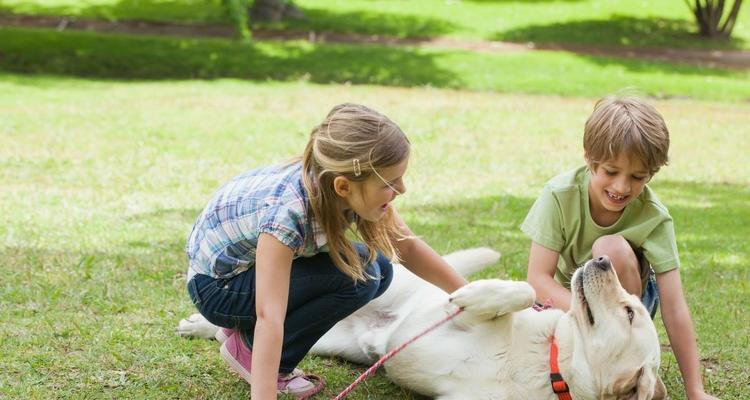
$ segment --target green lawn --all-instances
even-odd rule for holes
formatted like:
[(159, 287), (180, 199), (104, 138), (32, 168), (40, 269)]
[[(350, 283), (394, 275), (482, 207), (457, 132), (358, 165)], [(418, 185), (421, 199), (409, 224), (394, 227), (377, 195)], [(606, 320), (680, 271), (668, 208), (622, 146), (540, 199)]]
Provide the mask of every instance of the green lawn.
[[(128, 82), (0, 73), (0, 237), (0, 371), (0, 398), (150, 398), (246, 398), (250, 391), (222, 364), (215, 342), (177, 338), (172, 328), (193, 310), (184, 289), (185, 257), (182, 249), (192, 223), (212, 192), (226, 179), (248, 168), (283, 160), (301, 151), (309, 131), (333, 105), (345, 101), (363, 102), (387, 114), (401, 125), (414, 143), (413, 161), (406, 180), (410, 191), (397, 204), (410, 226), (442, 253), (473, 246), (490, 246), (504, 253), (500, 263), (475, 276), (524, 279), (528, 245), (518, 226), (545, 181), (558, 172), (581, 164), (581, 128), (593, 105), (594, 98), (502, 94), (431, 87), (400, 87), (235, 80), (181, 81), (182, 76)], [(749, 298), (750, 178), (748, 104), (673, 99), (656, 101), (672, 132), (671, 163), (655, 177), (652, 185), (675, 217), (686, 295), (695, 319), (707, 388), (723, 399), (746, 399), (750, 343), (747, 335)], [(364, 369), (332, 359), (308, 357), (301, 367), (325, 376), (329, 383), (324, 398), (331, 398)], [(359, 387), (351, 399), (416, 398), (389, 383), (382, 372)], [(684, 399), (673, 353), (664, 351), (662, 374), (673, 399)], [(5, 55), (8, 35), (0, 38)], [(668, 342), (659, 322), (662, 343)], [(136, 68), (147, 63), (133, 59)]]
[[(454, 1), (432, 0), (388, 1), (352, 0), (298, 0), (294, 2), (308, 15), (308, 20), (285, 23), (275, 27), (410, 37), (441, 36), (507, 41), (548, 43), (552, 42), (694, 48), (727, 48), (750, 49), (750, 12), (747, 6), (743, 8), (731, 42), (703, 41), (696, 36), (697, 29), (686, 3), (678, 0), (663, 0), (636, 2), (627, 0), (495, 1), (480, 0)], [(3, 0), (0, 4), (0, 11), (34, 15), (57, 15), (114, 20), (133, 19), (227, 24), (228, 20), (218, 0)]]
[(743, 101), (750, 99), (750, 70), (729, 70), (549, 51), (519, 52), (491, 54), (463, 51), (400, 47), (315, 44), (300, 41), (243, 43), (227, 39), (195, 39), (120, 35), (38, 29), (0, 28), (0, 71), (112, 79), (151, 80), (236, 78), (255, 81), (308, 81), (318, 83), (343, 83), (411, 87), (430, 87), (518, 93), (532, 93), (595, 97), (629, 86), (636, 86), (646, 94), (660, 98), (685, 97), (714, 100)]

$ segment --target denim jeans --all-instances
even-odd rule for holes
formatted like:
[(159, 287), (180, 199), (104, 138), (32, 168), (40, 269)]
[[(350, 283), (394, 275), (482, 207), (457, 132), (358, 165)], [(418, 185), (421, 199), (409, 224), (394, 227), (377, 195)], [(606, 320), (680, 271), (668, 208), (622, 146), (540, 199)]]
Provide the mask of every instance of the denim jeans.
[(653, 271), (651, 271), (645, 286), (641, 297), (641, 301), (649, 312), (651, 319), (654, 319), (659, 305), (659, 301), (658, 288), (656, 283), (655, 276)]
[[(320, 253), (311, 257), (301, 257), (292, 261), (291, 275), (279, 373), (290, 373), (320, 338), (338, 322), (380, 295), (388, 288), (393, 276), (393, 266), (387, 258), (379, 254), (376, 260), (365, 268), (366, 274), (375, 278), (360, 282), (356, 282), (336, 268), (328, 253)], [(189, 296), (201, 314), (209, 321), (217, 326), (240, 330), (247, 341), (247, 346), (252, 347), (256, 319), (255, 300), (255, 267), (227, 280), (199, 274), (193, 277), (187, 285)], [(367, 251), (365, 245), (355, 244), (361, 258), (366, 259)]]
[(642, 281), (642, 292), (641, 301), (648, 311), (652, 320), (654, 319), (659, 305), (659, 300), (658, 289), (655, 277), (655, 273), (645, 255), (643, 249), (635, 246), (629, 242), (637, 259), (639, 266), (639, 270)]

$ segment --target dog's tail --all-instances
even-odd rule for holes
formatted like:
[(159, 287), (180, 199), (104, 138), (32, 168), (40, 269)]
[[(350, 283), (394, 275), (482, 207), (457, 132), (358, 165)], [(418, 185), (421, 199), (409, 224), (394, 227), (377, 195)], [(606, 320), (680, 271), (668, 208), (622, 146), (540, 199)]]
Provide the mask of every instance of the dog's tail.
[(467, 276), (497, 262), (500, 258), (501, 254), (493, 249), (482, 247), (458, 251), (444, 256), (444, 258), (457, 272), (463, 276)]

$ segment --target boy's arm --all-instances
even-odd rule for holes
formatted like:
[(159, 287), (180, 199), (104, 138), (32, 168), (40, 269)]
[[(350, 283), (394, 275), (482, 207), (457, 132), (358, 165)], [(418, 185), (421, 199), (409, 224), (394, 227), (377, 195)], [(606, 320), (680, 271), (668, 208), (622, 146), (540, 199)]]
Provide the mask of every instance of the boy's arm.
[(682, 375), (688, 400), (702, 399), (717, 399), (714, 397), (706, 394), (702, 382), (696, 340), (693, 325), (683, 292), (678, 268), (662, 273), (656, 274), (657, 283), (661, 307), (662, 319)]
[(537, 301), (544, 302), (551, 298), (554, 307), (560, 309), (567, 311), (569, 309), (571, 298), (571, 293), (558, 282), (554, 278), (555, 271), (558, 263), (559, 253), (532, 241), (529, 260), (527, 280), (536, 292)]
[(403, 235), (408, 238), (394, 242), (399, 253), (403, 265), (416, 275), (438, 287), (447, 293), (451, 293), (467, 283), (466, 279), (459, 274), (438, 254), (425, 242), (421, 239), (415, 236), (393, 208), (394, 217), (401, 229)]

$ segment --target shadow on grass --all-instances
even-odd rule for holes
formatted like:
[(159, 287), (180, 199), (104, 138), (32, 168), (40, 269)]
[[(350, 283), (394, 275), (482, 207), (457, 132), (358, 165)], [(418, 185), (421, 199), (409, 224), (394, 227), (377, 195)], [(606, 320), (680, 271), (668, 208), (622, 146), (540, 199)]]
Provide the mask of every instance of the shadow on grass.
[(381, 46), (317, 45), (302, 42), (278, 43), (239, 43), (231, 40), (142, 37), (94, 34), (83, 32), (57, 32), (49, 30), (14, 29), (0, 29), (0, 69), (11, 72), (117, 79), (194, 79), (234, 78), (253, 80), (275, 80), (282, 81), (305, 80), (318, 83), (345, 82), (394, 86), (409, 86), (432, 85), (440, 87), (461, 85), (459, 77), (437, 66), (434, 54), (421, 54), (406, 48), (392, 48)]
[[(33, 4), (22, 8), (17, 8), (0, 5), (0, 12), (44, 16), (68, 17), (90, 19), (101, 19), (109, 21), (137, 20), (159, 22), (173, 22), (233, 25), (219, 1), (190, 1), (121, 0), (108, 4), (58, 5)], [(415, 15), (402, 15), (371, 11), (339, 12), (323, 8), (301, 7), (301, 11), (305, 14), (305, 18), (298, 20), (290, 20), (273, 24), (253, 24), (259, 27), (278, 29), (286, 28), (312, 30), (320, 32), (354, 33), (368, 35), (381, 35), (397, 37), (427, 37), (440, 36), (456, 30), (456, 25), (448, 21)]]
[[(389, 13), (380, 13), (368, 11), (346, 12), (334, 12), (328, 9), (306, 8), (302, 8), (306, 18), (301, 20), (294, 20), (270, 26), (276, 28), (286, 28), (312, 30), (320, 32), (352, 33), (366, 35), (375, 35), (402, 38), (435, 37), (447, 34), (456, 30), (457, 26), (451, 22), (439, 19), (412, 15), (401, 15)], [(258, 26), (269, 26), (262, 24)]]
[(20, 5), (16, 4), (10, 5), (0, 3), (0, 12), (12, 14), (93, 19), (101, 19), (109, 21), (132, 20), (215, 23), (230, 23), (219, 1), (202, 0), (196, 1), (172, 0), (121, 0), (116, 2), (110, 2), (99, 4), (89, 4), (92, 2), (62, 2), (36, 2)]
[[(672, 63), (638, 58), (605, 56), (600, 55), (588, 54), (586, 50), (582, 51), (572, 50), (579, 58), (586, 60), (591, 63), (605, 68), (609, 67), (618, 66), (635, 73), (656, 73), (670, 75), (679, 75), (686, 76), (705, 77), (709, 76), (731, 78), (746, 75), (745, 70), (738, 70), (719, 68), (710, 68), (703, 66), (679, 63)], [(679, 93), (670, 95), (662, 95), (659, 87), (655, 87), (651, 89), (650, 94), (662, 98), (668, 98), (673, 96), (680, 97)], [(710, 61), (701, 61), (701, 65), (710, 63)]]
[(731, 184), (712, 184), (670, 181), (659, 181), (658, 176), (652, 186), (669, 210), (675, 222), (681, 259), (686, 269), (694, 269), (701, 274), (710, 272), (701, 268), (714, 269), (718, 264), (727, 263), (730, 268), (720, 267), (720, 273), (743, 273), (746, 277), (750, 272), (745, 266), (750, 262), (750, 226), (747, 222), (750, 218), (750, 211), (747, 206), (747, 200), (750, 196), (750, 186)]
[[(42, 29), (0, 28), (0, 71), (30, 74), (125, 80), (171, 80), (232, 78), (256, 81), (294, 81), (303, 80), (321, 84), (338, 83), (367, 84), (404, 87), (427, 86), (442, 88), (470, 88), (488, 90), (507, 87), (495, 71), (530, 63), (542, 56), (549, 58), (548, 53), (515, 54), (511, 57), (445, 50), (418, 50), (408, 47), (393, 47), (377, 45), (315, 44), (301, 41), (240, 43), (232, 40), (137, 36), (70, 31), (64, 32)], [(735, 78), (739, 74), (729, 70), (595, 56), (579, 56), (601, 66), (621, 65), (634, 71)], [(548, 70), (537, 66), (524, 72), (534, 79), (548, 79)], [(477, 87), (476, 77), (485, 74), (489, 77), (483, 85)]]
[(719, 49), (743, 49), (747, 44), (744, 40), (735, 37), (729, 40), (721, 41), (704, 39), (697, 35), (695, 23), (689, 20), (661, 18), (639, 18), (621, 15), (614, 15), (609, 19), (573, 21), (546, 25), (533, 25), (497, 33), (493, 38), (494, 40), (515, 42), (554, 43), (565, 44), (655, 47), (702, 48)]

